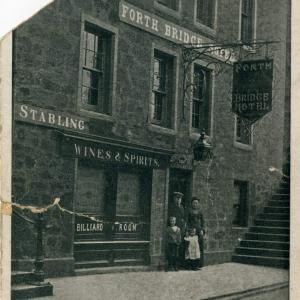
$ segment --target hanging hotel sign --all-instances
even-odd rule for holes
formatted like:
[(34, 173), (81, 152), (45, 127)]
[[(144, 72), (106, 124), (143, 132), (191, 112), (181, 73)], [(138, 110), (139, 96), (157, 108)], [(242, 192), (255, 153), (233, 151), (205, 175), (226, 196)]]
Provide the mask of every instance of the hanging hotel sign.
[(258, 60), (237, 62), (233, 64), (233, 82), (232, 105), (232, 111), (242, 118), (247, 120), (252, 123), (256, 121), (272, 110), (272, 93), (273, 71), (273, 60), (267, 59), (262, 60)]
[(64, 129), (79, 132), (89, 132), (87, 119), (82, 117), (47, 109), (42, 108), (23, 104), (15, 104), (14, 110), (14, 114), (15, 120), (31, 123), (37, 125), (39, 125), (61, 129)]
[[(191, 44), (194, 46), (202, 46), (203, 44), (207, 44), (212, 43), (212, 41), (198, 34), (187, 29), (141, 9), (124, 1), (120, 1), (119, 6), (119, 16), (120, 20), (135, 27), (139, 28), (150, 33), (178, 44)], [(234, 59), (231, 49), (222, 49), (219, 47), (212, 47), (208, 54), (218, 59), (225, 60), (229, 60), (233, 61)]]
[(158, 153), (147, 151), (141, 149), (125, 147), (120, 145), (110, 144), (103, 142), (96, 142), (88, 140), (66, 137), (62, 143), (62, 155), (68, 156), (92, 160), (100, 161), (106, 163), (114, 163), (139, 167), (152, 168), (156, 169), (159, 168), (167, 168), (169, 160), (167, 155), (163, 155)]

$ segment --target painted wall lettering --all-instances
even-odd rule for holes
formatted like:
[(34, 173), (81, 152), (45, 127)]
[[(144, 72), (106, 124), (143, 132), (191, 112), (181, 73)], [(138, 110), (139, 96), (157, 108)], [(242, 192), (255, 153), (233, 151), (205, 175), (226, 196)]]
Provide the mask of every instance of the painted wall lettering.
[(106, 142), (103, 140), (99, 140), (90, 139), (92, 140), (82, 139), (65, 133), (61, 145), (61, 152), (63, 156), (81, 158), (91, 160), (98, 160), (104, 162), (108, 162), (126, 165), (130, 165), (139, 167), (154, 168), (165, 168), (169, 165), (170, 155), (169, 153), (162, 153), (159, 148), (159, 152), (155, 151), (157, 149), (148, 149), (138, 145), (134, 147), (131, 145), (123, 145), (112, 143), (112, 141)]
[(158, 168), (160, 167), (160, 162), (158, 158), (150, 157), (152, 156), (141, 155), (132, 152), (108, 150), (103, 148), (97, 147), (88, 146), (76, 143), (73, 143), (73, 152), (75, 156), (84, 158), (101, 160), (104, 161), (111, 161), (128, 164), (147, 167)]
[(119, 232), (137, 232), (137, 224), (135, 223), (119, 223), (119, 224), (115, 226), (115, 230)]
[[(120, 1), (119, 8), (119, 16), (120, 20), (126, 23), (139, 28), (146, 31), (158, 36), (166, 39), (178, 44), (191, 44), (199, 46), (206, 44), (212, 43), (212, 40), (198, 34), (176, 24), (170, 22), (164, 19), (125, 2), (126, 1)], [(221, 49), (217, 47), (211, 47), (212, 53), (208, 55), (224, 60), (228, 59), (231, 61), (235, 61), (235, 58), (229, 49)]]
[(76, 232), (102, 232), (104, 227), (103, 223), (77, 223), (76, 226)]
[(87, 120), (81, 117), (60, 112), (50, 110), (38, 107), (35, 107), (23, 104), (15, 104), (15, 111), (14, 115), (16, 120), (35, 124), (45, 126), (58, 128), (62, 128), (73, 131), (82, 132), (88, 132), (88, 124)]

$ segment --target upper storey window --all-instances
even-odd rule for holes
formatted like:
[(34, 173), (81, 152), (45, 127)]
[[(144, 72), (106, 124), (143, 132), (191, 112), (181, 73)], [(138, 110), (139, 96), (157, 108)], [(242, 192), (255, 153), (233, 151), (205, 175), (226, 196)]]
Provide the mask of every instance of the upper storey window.
[(236, 116), (236, 120), (235, 141), (242, 144), (249, 145), (251, 146), (252, 144), (253, 135), (252, 132), (252, 125), (246, 120), (241, 119), (239, 116)]
[(242, 0), (241, 3), (241, 41), (245, 43), (253, 42), (254, 38), (254, 25), (255, 9), (254, 11), (255, 5), (255, 0)]
[(157, 0), (157, 4), (158, 3), (168, 8), (176, 11), (179, 10), (179, 0)]
[(193, 131), (199, 132), (203, 130), (208, 134), (210, 134), (210, 116), (211, 100), (212, 74), (211, 70), (205, 68), (199, 65), (195, 64), (194, 66), (193, 81), (194, 86), (193, 89), (192, 112), (192, 127)]
[(196, 21), (208, 27), (213, 28), (215, 27), (215, 10), (216, 4), (215, 0), (195, 0), (197, 1), (196, 10)]
[(112, 36), (110, 32), (103, 30), (88, 23), (85, 23), (83, 38), (82, 60), (81, 91), (81, 105), (84, 109), (110, 115), (111, 111), (111, 108), (109, 91), (111, 66)]
[(155, 50), (154, 54), (153, 71), (152, 101), (150, 107), (151, 119), (151, 123), (159, 125), (163, 127), (172, 128), (173, 112), (173, 78), (174, 58), (171, 56), (162, 52)]

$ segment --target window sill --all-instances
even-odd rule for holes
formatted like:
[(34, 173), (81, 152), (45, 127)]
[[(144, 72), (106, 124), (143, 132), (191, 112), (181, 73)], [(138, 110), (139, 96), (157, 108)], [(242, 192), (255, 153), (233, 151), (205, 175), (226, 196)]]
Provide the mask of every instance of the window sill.
[(171, 135), (175, 135), (176, 133), (174, 129), (172, 129), (160, 126), (155, 124), (149, 123), (148, 125), (148, 129), (151, 131), (159, 133)]
[(91, 111), (81, 108), (79, 110), (79, 114), (83, 116), (86, 116), (97, 119), (104, 120), (112, 122), (116, 121), (112, 115), (108, 115), (97, 112)]
[[(179, 9), (177, 10), (176, 10), (169, 8), (168, 7), (163, 5), (164, 4), (161, 4), (156, 1), (154, 1), (154, 7), (162, 12), (163, 12), (169, 15), (178, 19), (182, 18), (181, 17), (180, 10), (180, 6)], [(179, 7), (180, 5), (180, 3), (179, 2)]]
[(196, 20), (194, 20), (194, 23), (195, 27), (204, 33), (208, 35), (213, 38), (217, 37), (216, 36), (216, 29), (214, 28), (212, 28), (203, 24)]
[(240, 149), (248, 151), (252, 151), (253, 149), (252, 143), (251, 145), (247, 144), (245, 144), (235, 141), (234, 143), (234, 147)]

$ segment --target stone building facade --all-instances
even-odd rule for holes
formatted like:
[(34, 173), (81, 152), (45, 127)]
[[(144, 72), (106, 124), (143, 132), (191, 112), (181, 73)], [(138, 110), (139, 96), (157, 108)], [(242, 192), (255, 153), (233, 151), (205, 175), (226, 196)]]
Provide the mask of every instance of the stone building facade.
[[(148, 265), (155, 269), (165, 266), (165, 231), (167, 223), (168, 204), (174, 191), (184, 192), (184, 206), (189, 208), (191, 196), (199, 196), (206, 223), (205, 263), (212, 264), (230, 261), (233, 249), (278, 182), (278, 175), (269, 172), (270, 167), (281, 169), (284, 157), (283, 146), (287, 134), (284, 130), (286, 97), (286, 35), (288, 23), (288, 1), (262, 0), (243, 1), (235, 0), (198, 1), (194, 0), (109, 1), (105, 0), (56, 0), (14, 31), (13, 99), (14, 111), (13, 140), (13, 201), (25, 205), (47, 206), (56, 197), (60, 197), (60, 206), (70, 211), (95, 217), (99, 222), (63, 211), (56, 207), (49, 209), (45, 215), (45, 269), (49, 275), (68, 275), (81, 268), (129, 265)], [(253, 59), (262, 54), (244, 43), (254, 41), (280, 41), (262, 49), (274, 59), (272, 111), (251, 126), (246, 125), (231, 112), (232, 62), (225, 63), (223, 54), (204, 55), (194, 62), (186, 75), (183, 71), (182, 44), (235, 43), (242, 41), (239, 51)], [(31, 269), (35, 252), (35, 228), (19, 217), (14, 215), (12, 229), (12, 251), (13, 269)], [(203, 161), (193, 161), (192, 149), (203, 127), (213, 148), (213, 158)], [(185, 76), (193, 83), (193, 90), (184, 88)], [(35, 215), (27, 211), (17, 211), (33, 219)]]

